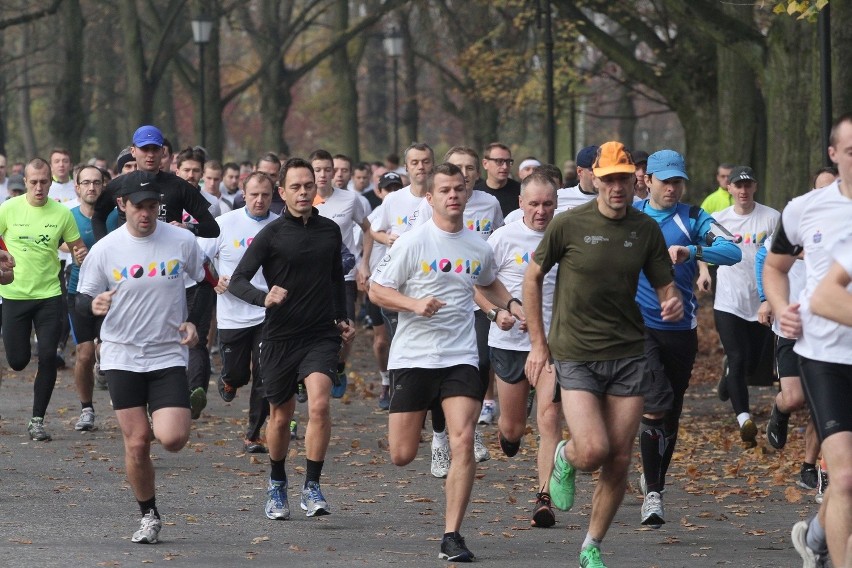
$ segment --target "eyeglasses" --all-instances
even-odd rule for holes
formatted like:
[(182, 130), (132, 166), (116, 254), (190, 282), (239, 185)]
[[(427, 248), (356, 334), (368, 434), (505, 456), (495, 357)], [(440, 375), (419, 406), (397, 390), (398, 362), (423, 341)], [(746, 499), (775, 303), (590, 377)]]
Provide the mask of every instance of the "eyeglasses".
[(514, 164), (514, 160), (510, 158), (511, 159), (495, 158), (485, 158), (486, 160), (495, 162), (499, 167), (505, 166), (506, 165), (511, 166)]
[(82, 187), (87, 187), (91, 186), (96, 188), (98, 187), (102, 187), (104, 183), (102, 180), (84, 180), (79, 182), (78, 181), (78, 185)]

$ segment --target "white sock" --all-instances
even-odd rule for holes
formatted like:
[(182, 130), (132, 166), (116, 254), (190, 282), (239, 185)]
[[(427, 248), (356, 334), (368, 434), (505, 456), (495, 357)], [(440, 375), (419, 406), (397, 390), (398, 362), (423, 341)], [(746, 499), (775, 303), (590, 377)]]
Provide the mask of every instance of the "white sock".
[(437, 447), (443, 447), (448, 445), (448, 437), (446, 431), (438, 432), (433, 430), (432, 446)]
[(380, 371), (381, 381), (382, 386), (389, 386), (390, 384), (390, 380), (389, 371)]
[(495, 400), (484, 400), (483, 403), (483, 407), (489, 407), (493, 409), (495, 408), (496, 402)]
[(592, 545), (599, 549), (601, 549), (602, 539), (595, 539), (587, 532), (586, 536), (581, 547), (581, 550), (586, 548), (587, 546)]
[(741, 428), (745, 422), (751, 418), (750, 413), (746, 412), (744, 412), (737, 415), (737, 420), (739, 424)]

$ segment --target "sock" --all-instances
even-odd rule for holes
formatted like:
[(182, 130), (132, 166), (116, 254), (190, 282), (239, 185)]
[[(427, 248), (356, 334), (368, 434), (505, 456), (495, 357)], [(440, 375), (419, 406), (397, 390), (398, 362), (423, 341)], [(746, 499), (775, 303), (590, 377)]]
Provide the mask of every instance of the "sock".
[(665, 438), (665, 448), (662, 460), (660, 474), (660, 482), (661, 492), (665, 485), (666, 475), (672, 459), (677, 440), (677, 429), (673, 435), (664, 430)]
[(444, 447), (448, 445), (448, 436), (446, 431), (433, 431), (432, 445), (436, 447)]
[(816, 468), (816, 464), (814, 463), (803, 462), (801, 467), (801, 471), (810, 470), (815, 470)]
[(445, 539), (453, 537), (461, 537), (460, 533), (456, 531), (452, 532), (450, 532), (444, 533), (443, 538)]
[(662, 485), (660, 481), (662, 465), (662, 460), (665, 450), (666, 440), (663, 431), (663, 419), (653, 419), (642, 417), (640, 424), (639, 444), (645, 480), (648, 492), (660, 492)]
[(601, 548), (602, 540), (604, 539), (597, 539), (591, 536), (591, 534), (587, 532), (586, 536), (581, 547), (581, 550), (585, 548), (590, 545), (594, 546), (599, 549)]
[(744, 412), (737, 415), (737, 420), (739, 424), (740, 427), (742, 427), (746, 421), (750, 419), (751, 418), (749, 413), (748, 412)]
[(496, 401), (492, 399), (488, 400), (484, 400), (483, 403), (483, 407), (489, 407), (493, 410), (494, 409), (496, 405)]
[(90, 402), (81, 402), (81, 407), (84, 411), (87, 408), (89, 408), (93, 410), (93, 402), (89, 401)]
[(431, 409), (433, 431), (440, 432), (444, 432), (446, 429), (446, 419), (442, 408), (439, 404)]
[(810, 549), (820, 555), (827, 554), (828, 551), (825, 532), (819, 520), (818, 515), (816, 515), (810, 520), (806, 536), (806, 544)]
[(381, 383), (383, 387), (385, 386), (389, 386), (390, 384), (390, 375), (389, 371), (380, 371)]
[(154, 495), (151, 499), (144, 501), (138, 501), (139, 507), (144, 517), (149, 511), (153, 511), (156, 518), (161, 518), (156, 507), (156, 498)]
[(345, 362), (339, 362), (337, 368), (337, 373), (340, 374), (344, 373), (346, 364)]
[(277, 483), (286, 484), (287, 480), (285, 469), (285, 460), (278, 461), (274, 460), (270, 457), (271, 470), (270, 475), (270, 479), (273, 483)]
[(306, 473), (305, 484), (312, 481), (318, 483), (320, 479), (321, 474), (324, 463), (324, 461), (314, 461), (306, 458)]

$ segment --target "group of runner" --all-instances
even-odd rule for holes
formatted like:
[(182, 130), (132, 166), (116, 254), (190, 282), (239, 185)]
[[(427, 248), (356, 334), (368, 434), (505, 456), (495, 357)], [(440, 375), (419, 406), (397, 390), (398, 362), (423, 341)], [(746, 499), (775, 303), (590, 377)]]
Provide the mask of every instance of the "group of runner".
[[(460, 531), (475, 478), (476, 462), (490, 458), (476, 425), (489, 423), (501, 401), (497, 429), (500, 448), (509, 458), (518, 454), (533, 405), (540, 439), (537, 458), (538, 489), (530, 523), (539, 528), (556, 524), (555, 509), (569, 511), (574, 504), (576, 471), (599, 471), (587, 533), (579, 549), (580, 567), (602, 567), (601, 544), (624, 496), (636, 433), (641, 456), (642, 524), (658, 529), (665, 521), (663, 495), (698, 342), (696, 289), (710, 289), (708, 263), (719, 267), (714, 313), (729, 365), (724, 378), (745, 444), (754, 445), (758, 430), (749, 413), (746, 375), (770, 323), (777, 322), (782, 389), (766, 431), (772, 446), (784, 445), (789, 413), (807, 401), (833, 482), (815, 518), (795, 525), (792, 538), (807, 567), (852, 560), (845, 547), (852, 528), (847, 478), (852, 467), (852, 417), (847, 403), (852, 302), (847, 291), (852, 265), (846, 248), (852, 173), (852, 116), (843, 116), (834, 125), (830, 153), (840, 177), (825, 188), (793, 200), (781, 215), (754, 202), (757, 181), (750, 167), (734, 167), (725, 183), (732, 205), (715, 214), (680, 202), (689, 179), (683, 156), (672, 150), (633, 153), (615, 140), (581, 149), (576, 158), (577, 185), (564, 189), (560, 169), (526, 158), (520, 183), (509, 176), (514, 161), (507, 145), (490, 144), (481, 159), (473, 148), (453, 146), (438, 165), (428, 144), (414, 144), (405, 151), (403, 172), (389, 171), (349, 190), (352, 160), (317, 149), (307, 160), (266, 155), (244, 176), (239, 191), (223, 183), (223, 168), (195, 147), (177, 153), (177, 175), (169, 170), (171, 149), (158, 128), (142, 125), (119, 160), (118, 177), (92, 164), (72, 171), (78, 205), (70, 209), (50, 198), (51, 182), (69, 182), (61, 164), (34, 159), (25, 168), (26, 193), (0, 205), (0, 230), (9, 252), (0, 252), (3, 339), (10, 367), (19, 371), (29, 363), (32, 328), (38, 338), (39, 366), (28, 433), (34, 441), (50, 440), (43, 421), (55, 382), (60, 324), (67, 308), (78, 350), (74, 376), (82, 408), (77, 430), (93, 430), (95, 374), (103, 372), (125, 444), (126, 473), (143, 517), (133, 542), (157, 543), (162, 524), (155, 497), (151, 437), (169, 451), (180, 451), (204, 405), (210, 378), (207, 329), (214, 323), (223, 364), (216, 391), (227, 403), (251, 383), (245, 451), (270, 455), (265, 515), (273, 521), (290, 518), (287, 459), (296, 400), (307, 403), (305, 480), (299, 493), (300, 507), (309, 518), (333, 512), (319, 484), (331, 434), (330, 400), (346, 391), (346, 360), (354, 333), (359, 287), (373, 328), (373, 347), (382, 384), (380, 407), (389, 410), (388, 437), (391, 462), (404, 466), (416, 458), (426, 415), (432, 413), (432, 475), (446, 478), (446, 513), (439, 557), (460, 563), (475, 560)], [(60, 287), (60, 248), (72, 256), (66, 309)], [(788, 274), (803, 251), (806, 283), (796, 298)], [(768, 255), (757, 251), (772, 234)], [(562, 417), (572, 436), (562, 440)]]

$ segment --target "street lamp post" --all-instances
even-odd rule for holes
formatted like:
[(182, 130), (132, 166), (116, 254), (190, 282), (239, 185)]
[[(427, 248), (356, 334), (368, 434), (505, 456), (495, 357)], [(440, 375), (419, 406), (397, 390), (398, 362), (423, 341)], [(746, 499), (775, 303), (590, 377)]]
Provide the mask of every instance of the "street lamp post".
[(205, 46), (210, 40), (213, 24), (212, 20), (202, 14), (191, 21), (194, 42), (199, 46), (199, 85), (200, 107), (200, 130), (201, 146), (206, 149), (206, 115), (205, 92)]
[(383, 45), (386, 55), (391, 58), (392, 62), (393, 88), (393, 121), (394, 125), (393, 136), (393, 153), (399, 152), (399, 123), (398, 100), (398, 58), (402, 55), (403, 45), (403, 39), (397, 27), (393, 26), (383, 40)]

